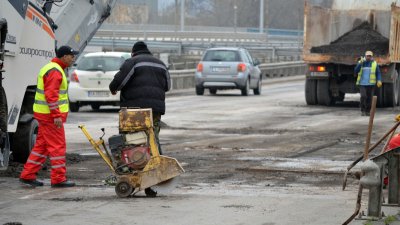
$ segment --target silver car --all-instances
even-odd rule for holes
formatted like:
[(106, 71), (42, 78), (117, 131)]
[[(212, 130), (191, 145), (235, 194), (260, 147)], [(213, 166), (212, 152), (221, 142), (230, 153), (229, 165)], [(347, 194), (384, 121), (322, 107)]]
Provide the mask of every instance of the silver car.
[(251, 88), (256, 96), (261, 94), (261, 87), (262, 75), (260, 70), (258, 67), (259, 62), (253, 59), (247, 50), (242, 48), (229, 48), (225, 47), (223, 48), (211, 48), (206, 50), (201, 60), (197, 66), (195, 77), (196, 87), (196, 95), (203, 95), (205, 89), (209, 89), (210, 94), (216, 94), (217, 90), (226, 89), (240, 89), (243, 96), (248, 96)]

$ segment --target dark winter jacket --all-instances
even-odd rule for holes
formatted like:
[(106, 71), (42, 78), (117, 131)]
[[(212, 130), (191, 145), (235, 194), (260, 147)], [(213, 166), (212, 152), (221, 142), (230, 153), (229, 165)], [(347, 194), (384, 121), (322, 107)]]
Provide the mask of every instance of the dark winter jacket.
[(170, 88), (170, 75), (164, 63), (158, 59), (152, 56), (152, 54), (148, 51), (137, 52), (132, 58), (126, 60), (121, 67), (119, 72), (116, 74), (109, 87), (111, 92), (121, 91), (120, 96), (120, 107), (129, 107), (152, 108), (152, 112), (164, 114), (165, 112), (165, 94)]

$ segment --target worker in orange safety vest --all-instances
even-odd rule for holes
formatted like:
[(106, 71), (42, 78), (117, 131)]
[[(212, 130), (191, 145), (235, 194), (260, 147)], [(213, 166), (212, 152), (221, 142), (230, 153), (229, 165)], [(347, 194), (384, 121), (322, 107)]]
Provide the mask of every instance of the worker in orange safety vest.
[(75, 183), (67, 180), (66, 175), (66, 148), (65, 133), (63, 123), (66, 121), (69, 109), (68, 96), (67, 91), (68, 85), (66, 76), (63, 70), (72, 65), (78, 52), (67, 46), (61, 46), (56, 52), (56, 57), (51, 60), (48, 64), (42, 67), (38, 75), (38, 79), (33, 108), (34, 114), (34, 118), (39, 122), (38, 132), (35, 145), (31, 152), (20, 176), (20, 182), (27, 185), (34, 186), (43, 186), (43, 182), (36, 180), (37, 173), (41, 168), (49, 156), (51, 167), (51, 187), (74, 187)]

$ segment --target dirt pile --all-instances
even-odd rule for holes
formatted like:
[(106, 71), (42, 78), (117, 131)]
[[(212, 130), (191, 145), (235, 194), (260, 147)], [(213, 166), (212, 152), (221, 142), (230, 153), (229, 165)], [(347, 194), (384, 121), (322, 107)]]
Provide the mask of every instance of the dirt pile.
[(382, 56), (388, 54), (389, 44), (389, 39), (383, 36), (378, 32), (374, 30), (372, 26), (368, 22), (364, 22), (350, 31), (346, 33), (328, 45), (325, 45), (311, 48), (311, 53), (317, 53), (338, 55), (355, 56), (364, 55), (365, 51), (369, 50), (373, 51), (375, 56)]

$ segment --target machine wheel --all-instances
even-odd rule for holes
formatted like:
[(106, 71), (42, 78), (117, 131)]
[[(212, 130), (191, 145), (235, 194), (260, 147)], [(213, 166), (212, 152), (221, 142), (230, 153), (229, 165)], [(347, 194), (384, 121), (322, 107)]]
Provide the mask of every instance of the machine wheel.
[(317, 81), (317, 98), (318, 104), (323, 105), (329, 106), (333, 104), (334, 102), (332, 95), (329, 89), (329, 80), (327, 79), (322, 79)]
[(19, 123), (18, 126), (17, 130), (12, 136), (12, 142), (11, 149), (13, 149), (13, 160), (17, 162), (25, 163), (28, 158), (31, 151), (34, 146), (38, 132), (38, 127), (39, 125), (36, 119), (32, 119), (30, 122), (26, 123)]
[(210, 94), (215, 95), (217, 93), (217, 89), (209, 89)]
[(118, 197), (123, 198), (129, 197), (132, 193), (133, 193), (134, 189), (128, 182), (124, 181), (120, 181), (116, 184), (115, 191)]
[(79, 108), (79, 103), (78, 102), (74, 103), (75, 102), (69, 102), (69, 107), (71, 112), (78, 112), (80, 107)]
[(91, 104), (91, 106), (92, 110), (97, 111), (100, 109), (100, 104)]
[(262, 84), (261, 76), (257, 84), (257, 88), (253, 89), (254, 96), (255, 95), (260, 95), (261, 94)]
[(205, 88), (196, 86), (196, 94), (199, 95), (203, 95), (204, 93), (204, 89)]
[(250, 87), (249, 80), (250, 79), (246, 80), (246, 84), (245, 85), (241, 90), (241, 95), (244, 96), (248, 96), (250, 91)]
[(305, 97), (307, 105), (316, 105), (317, 103), (317, 80), (307, 79), (306, 78), (305, 85)]

